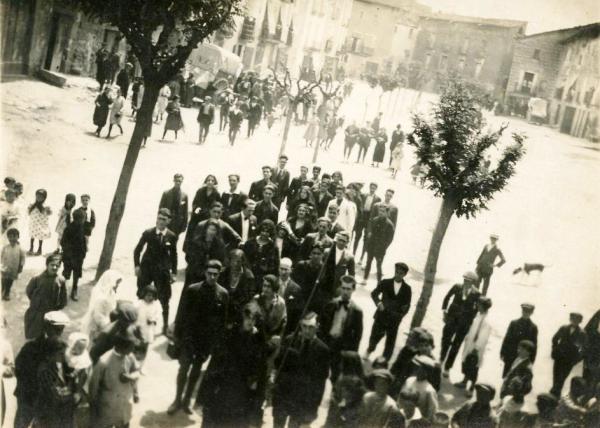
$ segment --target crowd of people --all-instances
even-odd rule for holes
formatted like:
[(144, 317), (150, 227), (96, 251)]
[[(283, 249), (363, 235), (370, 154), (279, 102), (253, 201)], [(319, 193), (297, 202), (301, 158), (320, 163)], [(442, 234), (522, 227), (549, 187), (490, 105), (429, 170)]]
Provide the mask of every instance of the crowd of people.
[[(394, 236), (398, 218), (393, 189), (387, 189), (381, 198), (377, 183), (345, 183), (341, 172), (323, 173), (319, 166), (303, 166), (294, 178), (287, 168), (288, 156), (282, 155), (275, 166), (262, 166), (262, 178), (251, 183), (247, 193), (241, 190), (239, 174), (228, 175), (228, 189), (220, 192), (217, 177), (209, 174), (190, 202), (182, 187), (184, 176), (174, 175), (173, 186), (161, 195), (155, 224), (144, 231), (132, 254), (137, 282), (137, 301), (119, 301), (116, 295), (125, 278), (115, 270), (104, 272), (93, 290), (80, 330), (62, 340), (62, 330), (71, 322), (62, 310), (69, 304), (66, 282), (72, 274), (71, 299), (76, 302), (78, 281), (95, 221), (89, 195), (81, 195), (81, 207), (75, 209), (76, 195), (67, 194), (57, 223), (58, 249), (46, 257), (46, 270), (30, 280), (25, 291), (30, 303), (24, 317), (26, 343), (13, 361), (6, 337), (1, 340), (4, 374), (17, 376), (15, 426), (67, 427), (71, 426), (128, 427), (134, 403), (144, 398), (137, 386), (149, 347), (159, 334), (168, 338), (167, 354), (179, 363), (174, 398), (166, 413), (192, 413), (192, 404), (202, 408), (202, 426), (262, 426), (265, 409), (271, 407), (274, 426), (308, 426), (316, 420), (328, 379), (333, 387), (328, 403), (327, 427), (400, 427), (404, 426), (503, 427), (598, 426), (600, 382), (600, 310), (581, 328), (584, 316), (573, 312), (568, 323), (552, 337), (553, 389), (537, 397), (538, 414), (523, 411), (524, 398), (532, 391), (533, 370), (538, 344), (538, 328), (532, 319), (534, 304), (522, 303), (522, 316), (511, 322), (504, 336), (500, 356), (505, 364), (498, 387), (477, 382), (491, 332), (492, 301), (487, 295), (493, 270), (506, 262), (494, 234), (477, 259), (475, 272), (465, 272), (462, 283), (450, 288), (442, 304), (444, 324), (438, 357), (434, 356), (435, 338), (426, 328), (413, 328), (393, 360), (400, 323), (413, 305), (411, 286), (404, 280), (410, 269), (404, 262), (395, 262), (393, 276), (383, 272), (383, 261)], [(22, 185), (7, 177), (2, 194), (2, 298), (9, 300), (11, 286), (23, 269), (26, 257), (18, 242), (23, 213), (19, 207)], [(50, 239), (47, 193), (40, 188), (28, 210), (31, 240), (30, 257), (41, 254), (43, 240)], [(453, 385), (470, 400), (452, 415), (441, 411), (438, 394), (461, 350), (462, 381)], [(357, 285), (365, 286), (375, 259), (377, 285), (370, 293), (375, 312), (365, 354), (358, 353), (363, 334), (363, 308), (352, 298)], [(182, 290), (173, 323), (169, 324), (172, 289), (179, 268), (178, 242), (182, 234), (186, 266)], [(573, 376), (567, 394), (562, 393), (573, 368), (583, 360), (583, 376)], [(385, 337), (383, 354), (372, 360), (372, 355)]]

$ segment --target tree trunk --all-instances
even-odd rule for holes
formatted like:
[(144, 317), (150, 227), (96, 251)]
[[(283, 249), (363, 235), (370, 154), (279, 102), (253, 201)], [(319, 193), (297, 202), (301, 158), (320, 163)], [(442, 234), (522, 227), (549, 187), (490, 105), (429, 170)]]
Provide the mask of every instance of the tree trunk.
[(411, 328), (417, 327), (421, 325), (425, 317), (427, 309), (432, 293), (437, 268), (437, 264), (442, 243), (448, 226), (456, 208), (457, 204), (452, 198), (445, 197), (440, 208), (439, 215), (436, 226), (431, 239), (429, 250), (424, 273), (424, 281), (421, 293), (411, 323)]
[(283, 155), (285, 152), (289, 131), (292, 119), (297, 106), (295, 103), (290, 102), (290, 104), (288, 107), (284, 129), (282, 141), (280, 148), (279, 156)]
[(111, 267), (112, 258), (120, 224), (124, 211), (129, 187), (142, 142), (148, 126), (152, 126), (152, 117), (154, 108), (161, 85), (148, 82), (145, 85), (141, 107), (136, 116), (136, 122), (126, 154), (112, 203), (106, 228), (104, 242), (96, 274), (97, 281), (103, 273)]

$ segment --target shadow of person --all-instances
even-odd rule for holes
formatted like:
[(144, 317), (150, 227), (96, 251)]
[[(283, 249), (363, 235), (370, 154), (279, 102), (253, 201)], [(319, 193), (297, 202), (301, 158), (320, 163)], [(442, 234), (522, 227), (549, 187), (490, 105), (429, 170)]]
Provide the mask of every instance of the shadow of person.
[(163, 427), (167, 428), (176, 427), (185, 427), (198, 424), (198, 420), (194, 420), (191, 416), (182, 411), (179, 411), (172, 415), (168, 415), (166, 412), (156, 412), (152, 410), (147, 410), (140, 420), (140, 426), (145, 427)]

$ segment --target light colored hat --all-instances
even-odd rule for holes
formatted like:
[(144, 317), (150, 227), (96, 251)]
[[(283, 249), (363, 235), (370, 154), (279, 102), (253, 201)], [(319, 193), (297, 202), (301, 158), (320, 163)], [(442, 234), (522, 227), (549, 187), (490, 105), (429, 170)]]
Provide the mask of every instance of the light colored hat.
[(463, 278), (472, 281), (478, 281), (479, 278), (477, 274), (471, 271), (468, 271), (463, 274)]
[(60, 311), (53, 311), (47, 312), (44, 316), (44, 321), (52, 325), (57, 326), (66, 326), (70, 324), (70, 320), (68, 316), (64, 312)]
[(282, 258), (280, 261), (280, 267), (292, 268), (293, 263), (292, 263), (291, 259), (287, 258)]
[(490, 238), (498, 240), (496, 239), (499, 239), (499, 235), (494, 233), (492, 234), (490, 234)]

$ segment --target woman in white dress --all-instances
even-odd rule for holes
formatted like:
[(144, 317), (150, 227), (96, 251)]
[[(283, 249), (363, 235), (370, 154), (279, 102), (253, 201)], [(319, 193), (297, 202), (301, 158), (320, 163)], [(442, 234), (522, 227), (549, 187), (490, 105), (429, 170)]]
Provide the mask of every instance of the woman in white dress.
[(155, 123), (160, 123), (166, 110), (171, 94), (170, 88), (166, 85), (164, 85), (159, 92), (159, 95), (156, 103), (155, 116)]
[(486, 348), (491, 331), (491, 327), (487, 319), (489, 310), (492, 305), (491, 299), (481, 295), (478, 304), (478, 312), (472, 323), (464, 342), (462, 358), (462, 371), (464, 375), (464, 379), (454, 386), (461, 388), (467, 388), (466, 395), (471, 398), (477, 379), (479, 369), (482, 365)]
[(399, 142), (394, 149), (391, 154), (392, 160), (391, 164), (392, 172), (392, 178), (395, 178), (397, 173), (401, 168), (402, 161), (403, 157), (403, 143)]
[(82, 320), (82, 332), (88, 335), (92, 344), (104, 327), (110, 323), (110, 313), (117, 307), (117, 290), (123, 279), (122, 274), (115, 270), (107, 270), (101, 277), (93, 289), (90, 298), (88, 309)]
[(123, 130), (121, 126), (121, 120), (123, 113), (123, 109), (125, 105), (125, 98), (122, 96), (120, 88), (115, 88), (115, 94), (111, 108), (109, 121), (109, 128), (108, 133), (106, 138), (110, 138), (111, 130), (115, 124), (119, 129), (122, 136)]

